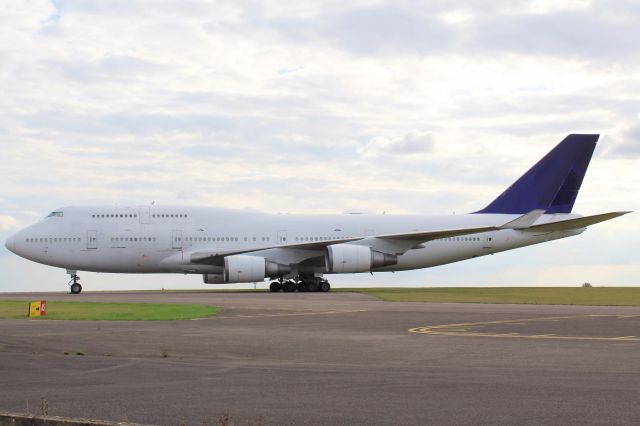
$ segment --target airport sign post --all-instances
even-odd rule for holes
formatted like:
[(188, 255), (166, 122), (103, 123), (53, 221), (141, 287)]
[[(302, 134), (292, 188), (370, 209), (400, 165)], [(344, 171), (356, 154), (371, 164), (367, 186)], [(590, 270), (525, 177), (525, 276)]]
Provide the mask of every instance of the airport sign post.
[(43, 316), (46, 314), (46, 301), (44, 300), (39, 300), (41, 301), (37, 301), (31, 302), (29, 303), (28, 318)]

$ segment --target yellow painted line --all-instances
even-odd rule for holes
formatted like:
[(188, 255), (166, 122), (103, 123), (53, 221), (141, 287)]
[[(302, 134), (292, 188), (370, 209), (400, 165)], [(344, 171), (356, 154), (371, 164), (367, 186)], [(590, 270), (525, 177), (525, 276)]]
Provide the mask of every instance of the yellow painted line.
[(330, 310), (328, 311), (317, 311), (299, 312), (295, 312), (272, 314), (264, 314), (242, 315), (223, 316), (211, 317), (211, 319), (218, 319), (241, 318), (253, 318), (276, 317), (303, 316), (320, 315), (330, 315), (350, 313), (356, 313), (367, 312), (367, 310)]
[(584, 318), (592, 315), (581, 315), (575, 316), (546, 317), (538, 318), (514, 319), (510, 320), (504, 320), (488, 321), (468, 323), (447, 324), (431, 326), (425, 328), (434, 329), (459, 327), (480, 326), (499, 324), (505, 324), (526, 323), (538, 321), (558, 320), (562, 320), (578, 318)]
[(546, 335), (532, 335), (488, 333), (466, 333), (432, 332), (417, 332), (424, 334), (448, 336), (471, 337), (482, 337), (505, 338), (532, 339), (572, 340), (580, 341), (581, 340), (596, 341), (636, 341), (640, 342), (640, 338), (603, 337), (595, 336), (568, 336)]
[[(408, 332), (422, 334), (453, 336), (470, 337), (516, 338), (525, 339), (543, 339), (566, 340), (607, 341), (640, 341), (640, 337), (636, 336), (616, 336), (612, 337), (598, 336), (560, 336), (553, 334), (539, 334), (503, 333), (480, 332), (474, 331), (465, 331), (469, 328), (475, 328), (487, 325), (503, 324), (516, 325), (524, 325), (535, 322), (546, 322), (551, 321), (558, 322), (564, 320), (576, 319), (599, 318), (607, 317), (614, 318), (620, 318), (620, 316), (614, 315), (597, 315), (591, 314), (587, 315), (581, 315), (554, 317), (550, 317), (508, 320), (488, 321), (473, 323), (448, 324), (411, 328)], [(623, 318), (638, 318), (640, 315), (630, 315)]]

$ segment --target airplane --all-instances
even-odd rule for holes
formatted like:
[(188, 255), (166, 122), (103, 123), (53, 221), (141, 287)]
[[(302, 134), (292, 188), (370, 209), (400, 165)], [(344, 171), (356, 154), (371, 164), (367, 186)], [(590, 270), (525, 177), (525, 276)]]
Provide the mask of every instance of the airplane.
[(367, 214), (316, 215), (270, 214), (220, 208), (152, 205), (134, 206), (73, 206), (56, 209), (45, 218), (10, 237), (5, 244), (10, 251), (28, 260), (68, 270), (71, 294), (79, 294), (82, 290), (77, 271), (116, 273), (168, 273), (201, 274), (205, 284), (227, 284), (271, 281), (269, 288), (271, 292), (328, 292), (332, 288), (325, 275), (413, 270), (441, 265), (578, 235), (590, 226), (631, 212), (624, 211), (585, 216), (573, 214), (572, 210), (599, 137), (595, 134), (571, 134), (484, 209), (469, 214), (444, 216)]

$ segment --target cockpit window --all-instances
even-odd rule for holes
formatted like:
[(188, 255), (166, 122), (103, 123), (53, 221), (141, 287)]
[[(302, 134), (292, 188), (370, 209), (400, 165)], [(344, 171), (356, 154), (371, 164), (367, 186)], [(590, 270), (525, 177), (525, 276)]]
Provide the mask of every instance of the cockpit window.
[(51, 212), (47, 217), (63, 217), (63, 212), (61, 211), (53, 211), (55, 212)]

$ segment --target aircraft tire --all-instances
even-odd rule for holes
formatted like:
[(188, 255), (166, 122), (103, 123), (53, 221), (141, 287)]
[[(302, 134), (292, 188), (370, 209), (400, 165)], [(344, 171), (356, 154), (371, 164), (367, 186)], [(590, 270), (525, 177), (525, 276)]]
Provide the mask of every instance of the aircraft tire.
[(79, 283), (75, 283), (73, 284), (72, 284), (70, 289), (72, 294), (77, 294), (81, 293), (82, 289), (82, 287)]
[(295, 292), (296, 288), (296, 283), (293, 281), (289, 280), (284, 283), (284, 291), (288, 293), (290, 293)]
[(329, 292), (331, 289), (330, 283), (327, 281), (322, 281), (319, 286), (319, 291), (324, 292)]
[(269, 287), (270, 292), (278, 292), (281, 290), (280, 287), (280, 283), (276, 281), (277, 282), (272, 282)]

